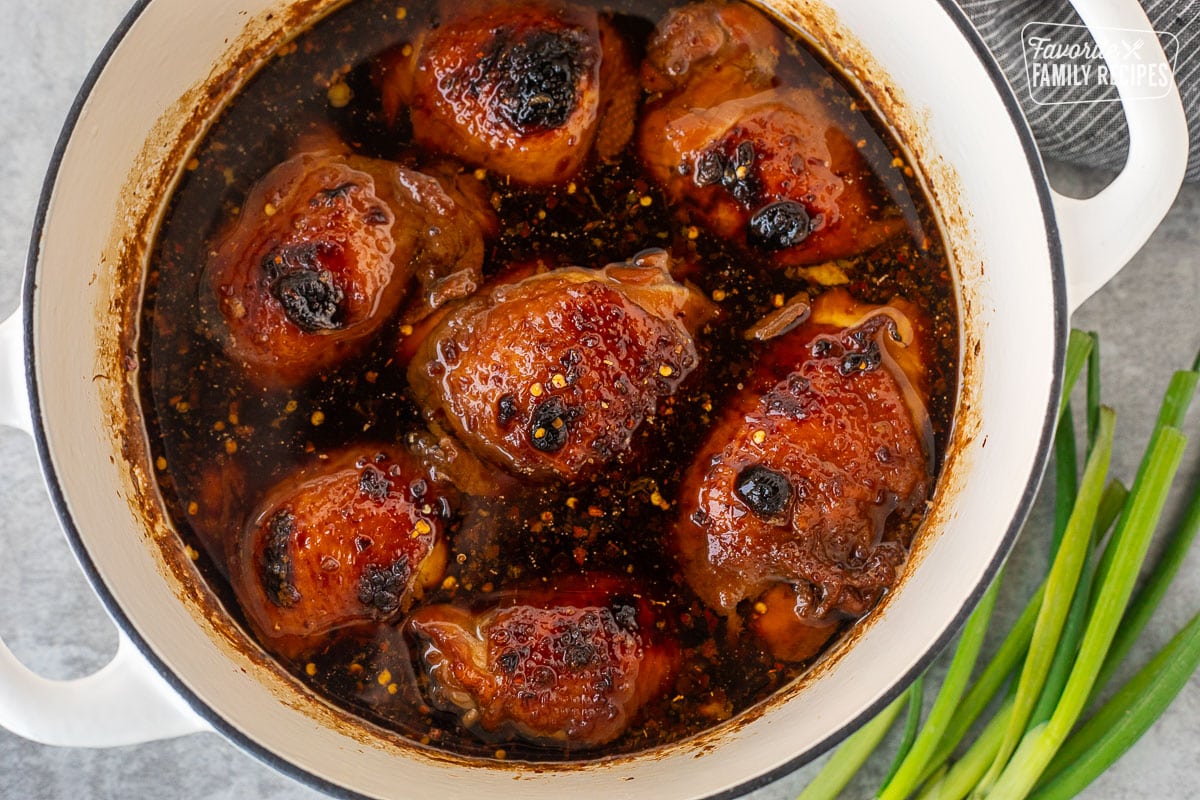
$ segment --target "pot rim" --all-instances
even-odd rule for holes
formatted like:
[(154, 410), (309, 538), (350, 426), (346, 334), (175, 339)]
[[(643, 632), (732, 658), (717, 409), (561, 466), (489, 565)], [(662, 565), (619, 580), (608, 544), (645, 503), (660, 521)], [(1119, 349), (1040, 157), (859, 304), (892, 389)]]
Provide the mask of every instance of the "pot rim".
[[(1050, 187), (1038, 147), (1015, 93), (977, 30), (954, 0), (934, 0), (959, 31), (987, 73), (1013, 125), (1032, 177), (1044, 225), (1050, 266), (1054, 316), (1053, 373), (1036, 454), (1019, 501), (999, 546), (987, 565), (980, 580), (946, 628), (918, 661), (873, 703), (820, 744), (775, 767), (726, 790), (706, 796), (705, 800), (725, 800), (742, 796), (782, 778), (832, 749), (894, 700), (917, 675), (925, 671), (960, 630), (1006, 560), (1036, 499), (1050, 453), (1061, 394), (1069, 317), (1062, 243), (1053, 207)], [(22, 289), (22, 305), (26, 383), (37, 455), (53, 508), (68, 543), (92, 589), (117, 627), (134, 643), (142, 656), (185, 703), (221, 736), (267, 766), (303, 784), (337, 798), (370, 800), (369, 796), (327, 780), (270, 750), (229, 722), (181, 681), (144, 639), (105, 584), (73, 520), (51, 458), (38, 389), (34, 335), (35, 276), (40, 260), (48, 210), (68, 143), (73, 139), (80, 116), (109, 60), (139, 17), (154, 0), (136, 0), (100, 51), (79, 88), (63, 124), (50, 159), (35, 212)]]

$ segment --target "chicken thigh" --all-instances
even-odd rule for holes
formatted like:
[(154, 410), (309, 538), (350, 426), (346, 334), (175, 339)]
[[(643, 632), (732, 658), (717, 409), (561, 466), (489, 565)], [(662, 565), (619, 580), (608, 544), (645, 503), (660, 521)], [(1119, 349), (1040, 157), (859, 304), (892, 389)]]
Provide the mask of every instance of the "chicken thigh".
[(411, 47), (386, 55), (379, 71), (385, 115), (395, 117), (405, 105), (409, 110), (415, 143), (497, 172), (523, 184), (542, 185), (564, 182), (577, 174), (593, 152), (605, 160), (620, 151), (631, 138), (639, 93), (634, 67), (625, 42), (604, 16), (584, 7), (547, 0), (490, 3), (454, 12), (435, 29), (422, 35)]
[(851, 256), (869, 250), (900, 232), (906, 224), (902, 217), (887, 212), (871, 188), (878, 183), (859, 150), (858, 137), (848, 120), (841, 120), (819, 90), (783, 73), (782, 37), (766, 17), (749, 7), (702, 2), (670, 13), (652, 37), (642, 72), (643, 85), (651, 92), (638, 132), (638, 148), (644, 164), (672, 201), (720, 237), (740, 243), (775, 265), (802, 265)]
[(476, 455), (514, 474), (542, 481), (580, 479), (623, 457), (630, 449), (634, 432), (700, 363), (695, 335), (712, 313), (711, 304), (694, 289), (671, 279), (665, 253), (656, 251), (630, 263), (614, 264), (600, 270), (566, 267), (494, 287), (451, 310), (425, 338), (408, 368), (413, 395), (434, 425), (451, 433)]
[(753, 624), (779, 658), (798, 659), (810, 657), (836, 629), (836, 623), (863, 615), (894, 582), (907, 550), (895, 528), (923, 505), (931, 482), (931, 434), (921, 395), (920, 346), (902, 300), (884, 308), (859, 305), (841, 291), (819, 298), (808, 321), (770, 344), (741, 392), (735, 396), (702, 445), (682, 480), (678, 520), (671, 537), (689, 587), (709, 606), (726, 617), (735, 618), (742, 600), (755, 605)]
[(604, 576), (564, 578), (557, 587), (516, 591), (476, 612), (452, 605), (427, 606), (413, 613), (407, 626), (423, 643), (422, 658), (431, 678), (434, 703), (459, 713), (464, 723), (493, 735), (512, 735), (531, 742), (567, 741), (579, 748), (595, 747), (619, 737), (645, 704), (666, 692), (679, 665), (679, 647), (657, 627), (661, 617), (630, 581)]
[(465, 207), (466, 197), (458, 191), (448, 192), (437, 179), (389, 162), (325, 150), (301, 153), (273, 168), (251, 189), (235, 222), (214, 245), (206, 266), (203, 289), (208, 326), (229, 356), (257, 380), (268, 386), (296, 385), (358, 353), (397, 310), (416, 280), (422, 291), (421, 306), (436, 305), (474, 290), (482, 278), (483, 238), (478, 211)]
[(264, 498), (249, 519), (233, 553), (231, 567), (234, 588), (254, 628), (280, 651), (299, 651), (322, 634), (351, 624), (392, 620), (441, 579), (446, 560), (445, 532), (452, 512), (447, 495), (429, 479), (423, 466), (403, 449), (358, 447), (334, 454), (316, 465), (283, 478)]

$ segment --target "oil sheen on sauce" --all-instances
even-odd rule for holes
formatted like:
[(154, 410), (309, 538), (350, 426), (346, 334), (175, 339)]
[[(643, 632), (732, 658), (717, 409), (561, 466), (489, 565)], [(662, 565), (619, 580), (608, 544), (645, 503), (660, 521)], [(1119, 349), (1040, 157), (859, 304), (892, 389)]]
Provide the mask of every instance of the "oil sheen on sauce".
[[(437, 126), (388, 78), (431, 39), (421, 31), (452, 29), (464, 15), (427, 2), (356, 0), (286, 45), (237, 95), (190, 161), (172, 200), (152, 257), (140, 344), (142, 394), (161, 494), (183, 540), (230, 612), (257, 633), (294, 629), (298, 636), (258, 637), (289, 671), (334, 703), (429, 747), (486, 758), (556, 761), (626, 754), (673, 742), (729, 720), (803, 674), (830, 637), (769, 644), (771, 614), (780, 603), (844, 632), (888, 588), (846, 581), (840, 605), (791, 572), (786, 511), (826, 489), (785, 476), (815, 469), (821, 432), (803, 427), (819, 410), (804, 406), (813, 391), (839, 400), (830, 415), (840, 437), (896, 424), (855, 410), (863, 395), (840, 394), (843, 380), (875, 380), (867, 395), (919, 392), (927, 417), (928, 453), (873, 447), (868, 456), (897, 475), (889, 490), (856, 501), (880, 522), (880, 540), (842, 553), (859, 575), (899, 571), (919, 522), (952, 420), (958, 325), (947, 260), (934, 219), (903, 152), (840, 75), (804, 44), (771, 28), (784, 44), (771, 53), (770, 76), (754, 51), (730, 59), (724, 78), (696, 89), (662, 88), (646, 77), (650, 55), (674, 6), (657, 0), (600, 7), (601, 37), (620, 37), (628, 67), (624, 113), (635, 131), (605, 128), (580, 165), (529, 157), (480, 163), (465, 144), (457, 156), (421, 145), (420, 126)], [(349, 625), (330, 596), (327, 632), (305, 637), (309, 620), (289, 616), (297, 580), (282, 552), (297, 523), (290, 511), (269, 510), (291, 476), (336, 465), (357, 472), (350, 490), (368, 499), (390, 497), (389, 477), (422, 473), (439, 436), (474, 450), (458, 400), (412, 380), (405, 359), (431, 359), (435, 372), (454, 369), (446, 341), (486, 349), (469, 331), (425, 347), (428, 318), (413, 288), (348, 357), (268, 377), (215, 334), (208, 270), (247, 202), (262, 202), (255, 185), (310, 141), (338, 141), (344, 156), (400, 163), (408, 171), (437, 174), (479, 200), (479, 238), (440, 244), (468, 253), (482, 244), (482, 288), (456, 290), (453, 281), (420, 283), (453, 295), (443, 308), (499, 313), (478, 299), (496, 284), (551, 276), (588, 301), (683, 295), (696, 320), (661, 325), (614, 322), (671, 344), (643, 382), (655, 391), (645, 400), (619, 453), (598, 465), (584, 458), (547, 477), (544, 469), (481, 443), (483, 476), (406, 483), (412, 493), (412, 539), (388, 568), (362, 565), (351, 592), (372, 612)], [(767, 101), (761, 92), (786, 83), (790, 98), (767, 110), (763, 129), (789, 124), (790, 104), (807, 104), (856, 151), (845, 191), (862, 192), (873, 219), (850, 245), (830, 237), (815, 256), (788, 259), (788, 247), (823, 224), (802, 203), (743, 210), (738, 204), (774, 179), (758, 169), (763, 151), (736, 144), (673, 163), (672, 143), (687, 137), (668, 120), (660, 136), (648, 129), (672, 92), (721, 93), (738, 80), (766, 82), (736, 96), (728, 109)], [(495, 670), (515, 670), (519, 657), (542, 669), (578, 667), (583, 697), (557, 698), (526, 662), (514, 704), (586, 705), (593, 693), (617, 692), (630, 646), (643, 661), (650, 687), (626, 719), (535, 721), (488, 706), (453, 703), (426, 655), (455, 646), (444, 631), (491, 622), (491, 639), (531, 636), (534, 643), (496, 659)], [(507, 112), (522, 130), (542, 130), (564, 122), (557, 71), (586, 72), (568, 37), (539, 33), (487, 53), (519, 76), (496, 89), (519, 104)], [(530, 391), (500, 395), (496, 424), (525, 436), (533, 457), (565, 453), (561, 430), (578, 424), (567, 406), (541, 401), (572, 378), (569, 348), (562, 368)], [(727, 511), (735, 526), (752, 517), (761, 544), (754, 564), (696, 566), (696, 545), (679, 531), (700, 531)], [(312, 330), (340, 325), (343, 292), (324, 272), (273, 285), (277, 300), (297, 304), (293, 320)], [(274, 573), (245, 565), (240, 548), (253, 515), (283, 564)], [(921, 381), (904, 383), (882, 377), (901, 368), (885, 340), (919, 337)], [(781, 455), (769, 464), (747, 455), (769, 436), (812, 437), (811, 453)], [(551, 647), (536, 638), (563, 621), (527, 608), (554, 609), (558, 594), (579, 598), (584, 620), (571, 621)], [(247, 568), (265, 582), (263, 609), (245, 608), (232, 586)], [(712, 498), (717, 467), (706, 473), (697, 459), (729, 469), (739, 505), (731, 511)], [(486, 5), (487, 29), (503, 28), (504, 15), (549, 13), (546, 5)], [(790, 341), (795, 326), (812, 326), (822, 302), (854, 328), (839, 331), (835, 324)], [(647, 282), (628, 266), (639, 255), (663, 269)], [(404, 214), (431, 214), (426, 190), (415, 191)], [(270, 255), (286, 271), (290, 259), (317, 258), (291, 249)], [(420, 590), (398, 588), (423, 558)], [(574, 26), (585, 10), (553, 12)], [(365, 532), (377, 523), (367, 512), (354, 519)], [(903, 478), (900, 462), (921, 463)]]

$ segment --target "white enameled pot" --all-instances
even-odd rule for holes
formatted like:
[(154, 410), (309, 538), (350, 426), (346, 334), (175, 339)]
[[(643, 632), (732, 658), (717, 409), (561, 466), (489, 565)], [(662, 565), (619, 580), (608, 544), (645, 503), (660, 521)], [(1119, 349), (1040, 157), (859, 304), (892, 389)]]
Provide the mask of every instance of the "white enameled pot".
[[(888, 702), (955, 632), (1005, 558), (1034, 495), (1047, 455), (1057, 405), (1069, 312), (1117, 271), (1144, 242), (1171, 204), (1184, 172), (1188, 135), (1178, 93), (1125, 103), (1132, 148), (1123, 173), (1096, 198), (1078, 202), (1051, 191), (1016, 101), (978, 37), (951, 1), (777, 0), (767, 4), (840, 62), (891, 122), (926, 182), (952, 251), (962, 322), (962, 369), (955, 430), (936, 498), (902, 583), (870, 618), (795, 687), (699, 739), (634, 757), (569, 767), (469, 762), (426, 752), (334, 710), (276, 667), (227, 616), (194, 571), (156, 498), (134, 393), (134, 322), (147, 250), (171, 183), (221, 102), (306, 19), (331, 11), (338, 0), (148, 0), (135, 7), (110, 43), (81, 92), (47, 179), (26, 277), (23, 308), (0, 326), (0, 422), (33, 434), (49, 488), (71, 545), (122, 634), (116, 659), (97, 674), (72, 682), (47, 681), (27, 671), (0, 643), (0, 725), (40, 742), (71, 745), (118, 745), (214, 729), (266, 762), (321, 789), (348, 796), (430, 798), (482, 796), (684, 798), (739, 795), (815, 757)], [(1092, 29), (1146, 30), (1150, 26), (1135, 0), (1076, 0), (1079, 13)]]

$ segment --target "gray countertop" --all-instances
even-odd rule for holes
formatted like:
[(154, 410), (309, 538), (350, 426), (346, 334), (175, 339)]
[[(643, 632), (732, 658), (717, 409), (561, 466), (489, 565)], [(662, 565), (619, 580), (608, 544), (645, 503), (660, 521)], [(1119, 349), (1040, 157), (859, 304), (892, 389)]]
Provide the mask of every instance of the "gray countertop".
[[(0, 315), (17, 308), (29, 237), (44, 173), (67, 110), (93, 59), (127, 10), (130, 0), (25, 4), (4, 0), (5, 24), (0, 27), (0, 84), (5, 90), (0, 133)], [(1105, 399), (1119, 414), (1113, 473), (1130, 481), (1171, 370), (1189, 364), (1200, 345), (1200, 186), (1186, 186), (1160, 229), (1131, 264), (1074, 315), (1075, 326), (1101, 332)], [(115, 649), (116, 634), (66, 546), (43, 488), (32, 443), (18, 432), (0, 430), (0, 609), (0, 636), (26, 664), (52, 678), (86, 675), (104, 663)], [(212, 733), (108, 751), (56, 748), (29, 743), (0, 729), (0, 797), (13, 798), (294, 798), (319, 796), (261, 764)], [(1191, 798), (1200, 796), (1200, 677), (1194, 676), (1167, 714), (1128, 755), (1083, 794), (1093, 800), (1128, 798)], [(1143, 661), (1200, 609), (1200, 552), (1195, 552), (1134, 653), (1134, 663)], [(1015, 564), (996, 618), (1000, 625), (1011, 620), (1044, 562), (1048, 506), (1043, 495), (1014, 554)], [(1105, 176), (1053, 164), (1052, 176), (1062, 190), (1076, 192), (1098, 188)], [(815, 764), (752, 794), (759, 800), (792, 798), (813, 771)], [(1184, 471), (1193, 484), (1200, 476), (1200, 412), (1193, 411), (1186, 427), (1194, 440), (1185, 458)], [(888, 764), (877, 757), (846, 796), (868, 797)]]

